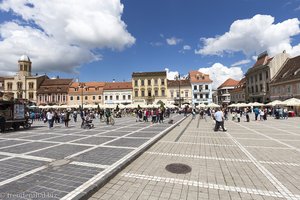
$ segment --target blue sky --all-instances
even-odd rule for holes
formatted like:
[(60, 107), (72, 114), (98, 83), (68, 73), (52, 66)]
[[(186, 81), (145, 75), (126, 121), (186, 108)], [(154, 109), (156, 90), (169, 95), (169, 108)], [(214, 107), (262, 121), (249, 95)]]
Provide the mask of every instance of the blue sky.
[[(90, 1), (89, 6), (85, 5), (88, 0), (83, 3), (79, 0), (74, 1), (67, 0), (62, 3), (58, 0), (54, 0), (46, 3), (36, 0), (2, 0), (0, 6), (1, 12), (0, 25), (0, 53), (6, 55), (0, 59), (0, 74), (13, 74), (16, 70), (16, 61), (23, 54), (27, 54), (33, 62), (33, 69), (40, 73), (46, 73), (50, 76), (70, 77), (72, 78), (79, 77), (80, 81), (126, 81), (130, 80), (132, 72), (143, 71), (161, 71), (169, 68), (169, 78), (177, 73), (186, 74), (191, 70), (201, 70), (206, 73), (215, 74), (214, 81), (218, 83), (229, 77), (239, 79), (254, 62), (256, 55), (267, 49), (271, 56), (286, 49), (292, 56), (300, 55), (300, 30), (299, 26), (300, 6), (300, 0), (200, 0), (111, 0)], [(92, 19), (88, 18), (92, 15)]]

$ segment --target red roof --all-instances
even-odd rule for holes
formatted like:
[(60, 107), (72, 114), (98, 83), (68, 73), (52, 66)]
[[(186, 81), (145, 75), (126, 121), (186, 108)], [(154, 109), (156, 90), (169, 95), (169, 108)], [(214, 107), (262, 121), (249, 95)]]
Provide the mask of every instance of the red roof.
[(130, 82), (106, 82), (104, 88), (104, 90), (113, 90), (128, 89), (132, 89), (132, 83)]
[(212, 81), (209, 77), (209, 75), (207, 74), (205, 74), (196, 70), (192, 71), (189, 72), (190, 80), (191, 83), (211, 83)]
[(236, 87), (234, 86), (238, 85), (239, 81), (229, 78), (230, 79), (228, 79), (219, 86), (218, 89), (225, 87)]

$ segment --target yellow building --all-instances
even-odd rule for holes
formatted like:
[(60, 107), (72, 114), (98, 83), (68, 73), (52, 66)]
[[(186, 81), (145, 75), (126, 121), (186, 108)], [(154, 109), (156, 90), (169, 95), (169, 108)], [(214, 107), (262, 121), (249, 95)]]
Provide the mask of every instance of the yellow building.
[(25, 55), (22, 55), (18, 61), (19, 72), (15, 76), (11, 77), (5, 77), (4, 80), (4, 93), (6, 94), (10, 94), (16, 99), (26, 99), (31, 101), (32, 102), (36, 102), (37, 100), (37, 91), (39, 87), (44, 80), (48, 78), (46, 75), (36, 75), (32, 76), (31, 74), (32, 64), (29, 57)]
[(162, 71), (160, 72), (134, 72), (132, 75), (133, 100), (133, 103), (150, 104), (155, 104), (159, 101), (161, 101), (165, 103), (167, 103), (167, 76), (166, 71)]

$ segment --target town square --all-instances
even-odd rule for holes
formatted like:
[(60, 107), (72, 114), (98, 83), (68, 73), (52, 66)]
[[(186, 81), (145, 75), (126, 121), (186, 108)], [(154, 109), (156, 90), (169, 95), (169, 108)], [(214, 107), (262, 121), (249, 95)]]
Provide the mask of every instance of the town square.
[(99, 0), (95, 1), (61, 0), (40, 1), (32, 0), (0, 0), (0, 200), (272, 200), (300, 200), (300, 1), (220, 0), (163, 0)]

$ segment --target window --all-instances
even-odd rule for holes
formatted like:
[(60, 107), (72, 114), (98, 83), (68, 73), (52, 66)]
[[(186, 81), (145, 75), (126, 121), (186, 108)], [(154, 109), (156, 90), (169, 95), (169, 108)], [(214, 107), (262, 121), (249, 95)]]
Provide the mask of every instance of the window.
[(155, 90), (155, 96), (158, 96), (158, 90)]
[(251, 79), (251, 83), (253, 83), (253, 76), (251, 76), (250, 79)]
[(101, 100), (101, 96), (98, 96), (98, 100)]
[(111, 96), (110, 94), (110, 100), (114, 99), (113, 98), (112, 94)]
[(128, 100), (132, 99), (131, 98), (131, 95), (128, 95)]
[(66, 96), (64, 94), (63, 99), (64, 103), (66, 100)]
[(172, 99), (174, 96), (174, 92), (173, 91), (171, 92), (170, 93)]
[(261, 93), (263, 90), (263, 86), (264, 85), (260, 84), (260, 89)]
[(29, 92), (29, 99), (33, 99), (33, 92)]
[(151, 83), (151, 80), (148, 80), (148, 84), (150, 87)]
[(141, 86), (144, 86), (144, 80), (141, 80)]
[(142, 97), (146, 96), (145, 95), (145, 91), (142, 91)]
[(78, 88), (74, 88), (74, 91), (78, 91)]
[(255, 82), (257, 82), (257, 75), (255, 75)]
[(197, 99), (197, 94), (194, 94), (194, 99)]
[(165, 85), (165, 80), (163, 79), (161, 79), (161, 85)]
[(10, 82), (7, 83), (7, 88), (8, 90), (12, 90), (12, 83)]
[(185, 91), (185, 97), (188, 97), (188, 91)]
[(210, 98), (209, 97), (209, 94), (206, 94), (206, 99)]
[(208, 90), (208, 85), (205, 85), (205, 90)]
[(119, 100), (119, 95), (116, 95), (116, 100)]
[(85, 91), (89, 91), (89, 88), (87, 87), (86, 86)]
[(105, 100), (108, 100), (108, 96), (105, 96)]
[(251, 92), (254, 93), (254, 87), (252, 85), (251, 90)]
[(268, 71), (264, 72), (266, 73), (266, 79), (268, 79)]
[(138, 82), (139, 81), (135, 80), (135, 86), (138, 86)]
[(255, 92), (258, 92), (258, 85), (256, 85), (255, 88)]
[(33, 89), (34, 87), (34, 83), (33, 82), (29, 82), (29, 89)]
[(266, 90), (268, 93), (269, 89), (269, 83), (266, 83)]
[(94, 101), (96, 98), (94, 95), (93, 97), (92, 97)]
[(262, 73), (260, 73), (259, 75), (259, 79), (261, 82), (262, 78)]
[(165, 90), (161, 90), (162, 94), (162, 96), (165, 96)]
[(42, 99), (42, 96), (40, 94), (39, 96), (39, 100), (41, 103)]
[(77, 96), (77, 100), (80, 100), (80, 98), (81, 97)]
[(17, 82), (17, 89), (20, 90), (22, 89), (22, 82)]
[(194, 85), (194, 90), (197, 90), (197, 85)]
[(123, 94), (123, 100), (127, 99), (126, 98), (125, 94), (124, 96)]
[(139, 96), (138, 95), (138, 91), (135, 91), (135, 97)]
[(199, 85), (199, 91), (201, 92), (203, 88), (203, 86), (201, 85)]
[(200, 99), (204, 98), (203, 97), (203, 94), (200, 94)]
[(156, 78), (155, 80), (155, 85), (159, 84), (158, 83), (158, 80)]
[(88, 96), (85, 96), (85, 100), (88, 100)]

